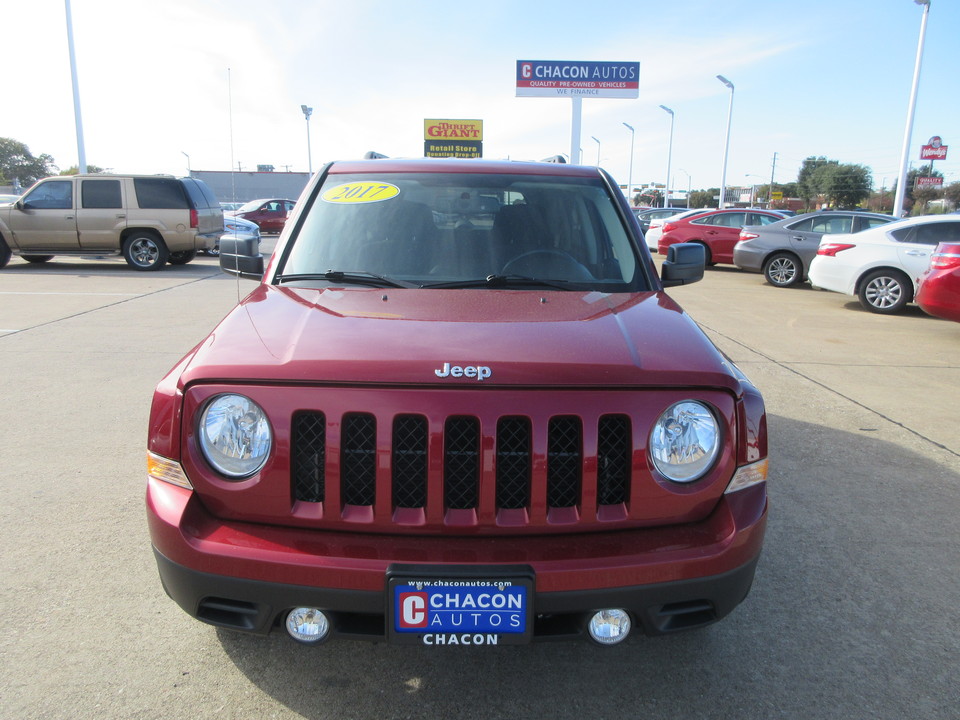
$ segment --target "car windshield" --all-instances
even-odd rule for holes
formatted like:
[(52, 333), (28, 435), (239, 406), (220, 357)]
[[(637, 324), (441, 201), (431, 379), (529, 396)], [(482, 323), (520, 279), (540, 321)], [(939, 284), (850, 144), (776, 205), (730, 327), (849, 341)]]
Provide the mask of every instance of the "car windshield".
[(382, 173), (328, 176), (306, 212), (303, 225), (280, 261), (277, 282), (352, 282), (375, 285), (377, 278), (405, 287), (481, 287), (596, 290), (615, 292), (647, 289), (637, 250), (602, 179), (525, 175), (442, 173)]
[(242, 205), (235, 211), (241, 213), (246, 212), (250, 212), (259, 209), (261, 205), (266, 201), (263, 200), (254, 200), (246, 203)]

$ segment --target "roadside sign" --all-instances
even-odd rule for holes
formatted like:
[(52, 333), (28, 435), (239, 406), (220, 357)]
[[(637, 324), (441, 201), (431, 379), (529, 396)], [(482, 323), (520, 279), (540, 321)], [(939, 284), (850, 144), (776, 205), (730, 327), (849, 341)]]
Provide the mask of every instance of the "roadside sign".
[(926, 145), (921, 146), (921, 150), (920, 159), (925, 160), (947, 160), (947, 154), (948, 146), (942, 144), (942, 138), (938, 136), (932, 136)]
[(639, 98), (639, 62), (550, 61), (518, 60), (516, 70), (516, 97)]
[(483, 121), (474, 119), (424, 119), (424, 157), (482, 158)]
[(942, 177), (935, 177), (917, 176), (915, 179), (915, 188), (919, 189), (922, 188), (938, 188), (942, 187), (943, 179)]

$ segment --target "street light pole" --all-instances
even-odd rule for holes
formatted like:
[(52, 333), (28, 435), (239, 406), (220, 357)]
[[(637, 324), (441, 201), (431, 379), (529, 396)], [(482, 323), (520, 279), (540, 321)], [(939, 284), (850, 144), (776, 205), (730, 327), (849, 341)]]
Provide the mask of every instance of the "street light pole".
[(716, 75), (717, 79), (721, 81), (730, 91), (730, 96), (726, 132), (725, 147), (723, 157), (721, 178), (720, 197), (718, 207), (721, 210), (725, 204), (726, 180), (732, 115), (732, 111), (734, 94), (734, 84), (722, 75)]
[(596, 142), (598, 146), (597, 155), (597, 162), (596, 164), (598, 168), (600, 165), (600, 157), (601, 143), (596, 137), (592, 136), (590, 137)]
[(181, 151), (181, 152), (187, 159), (187, 175), (190, 176), (191, 174), (191, 169), (190, 156), (185, 151)]
[(301, 105), (301, 109), (305, 117), (307, 129), (308, 159), (308, 170), (310, 175), (312, 176), (312, 156), (310, 136), (310, 126), (309, 122), (313, 109), (305, 105)]
[(893, 211), (894, 217), (902, 217), (906, 192), (906, 185), (908, 173), (908, 158), (914, 118), (926, 29), (930, 6), (930, 0), (914, 0), (915, 4), (924, 6), (915, 64), (915, 67), (907, 113), (898, 179)]
[(634, 147), (635, 131), (633, 127), (625, 122), (622, 122), (623, 125), (631, 131), (631, 145), (629, 166), (628, 183), (627, 196), (629, 204), (633, 207), (632, 192), (632, 175), (633, 167)]
[(70, 0), (65, 0), (65, 8), (68, 42), (68, 48), (71, 71), (76, 131), (78, 150), (78, 172), (82, 174), (87, 172), (87, 167), (80, 101), (77, 72)]
[(668, 146), (668, 153), (667, 174), (665, 186), (664, 201), (664, 208), (669, 208), (671, 164), (672, 158), (672, 148), (674, 129), (674, 111), (663, 105), (658, 106), (671, 116), (670, 127), (670, 134)]

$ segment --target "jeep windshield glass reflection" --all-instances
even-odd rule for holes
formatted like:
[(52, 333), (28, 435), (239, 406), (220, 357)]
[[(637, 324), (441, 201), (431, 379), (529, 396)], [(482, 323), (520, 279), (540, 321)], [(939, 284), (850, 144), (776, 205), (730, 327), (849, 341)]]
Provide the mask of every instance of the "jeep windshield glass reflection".
[(284, 254), (275, 280), (284, 283), (350, 283), (387, 286), (436, 288), (479, 287), (591, 290), (616, 292), (648, 290), (637, 253), (620, 213), (601, 179), (491, 174), (385, 172), (374, 174), (330, 174), (305, 213), (304, 221)]

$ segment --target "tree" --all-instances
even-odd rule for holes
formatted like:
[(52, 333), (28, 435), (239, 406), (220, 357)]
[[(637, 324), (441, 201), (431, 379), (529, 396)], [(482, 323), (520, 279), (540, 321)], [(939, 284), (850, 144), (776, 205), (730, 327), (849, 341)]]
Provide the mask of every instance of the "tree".
[[(60, 172), (59, 174), (63, 176), (71, 176), (79, 174), (79, 167), (75, 165), (67, 169)], [(92, 174), (103, 173), (104, 169), (95, 165), (88, 165), (86, 172)]]
[(838, 161), (830, 160), (823, 156), (817, 157), (812, 156), (805, 159), (798, 174), (797, 187), (799, 197), (803, 199), (806, 205), (810, 208), (812, 200), (821, 195), (820, 184), (826, 176), (822, 173), (818, 174), (821, 168), (833, 165), (839, 165)]
[(25, 144), (10, 138), (0, 138), (0, 181), (4, 184), (10, 184), (17, 180), (23, 186), (28, 186), (42, 178), (55, 174), (58, 169), (52, 156), (43, 153), (38, 157), (34, 157)]
[(839, 208), (855, 208), (870, 196), (872, 181), (871, 171), (868, 167), (856, 164), (839, 164), (819, 171), (828, 175), (824, 184), (824, 192), (830, 205)]
[(715, 197), (719, 195), (719, 188), (711, 188), (706, 191), (702, 190), (690, 192), (688, 199), (688, 207), (692, 209), (697, 208), (703, 208), (716, 207), (718, 202)]
[(943, 192), (945, 199), (952, 203), (954, 208), (960, 207), (960, 182), (954, 182), (944, 188)]

